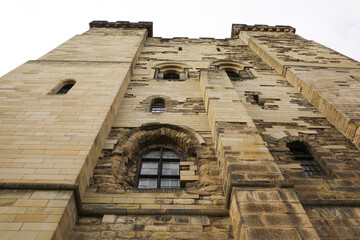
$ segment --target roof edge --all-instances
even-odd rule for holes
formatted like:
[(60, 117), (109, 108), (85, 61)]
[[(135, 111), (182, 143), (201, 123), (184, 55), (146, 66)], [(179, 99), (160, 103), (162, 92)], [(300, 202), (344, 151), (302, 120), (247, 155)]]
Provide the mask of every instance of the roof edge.
[(153, 33), (153, 22), (141, 22), (143, 21), (137, 22), (121, 21), (111, 22), (99, 20), (95, 20), (89, 23), (90, 28), (94, 28), (92, 27), (99, 28), (113, 28), (132, 29), (147, 29), (148, 31), (148, 37), (152, 37)]
[(235, 37), (239, 32), (244, 31), (252, 31), (271, 32), (282, 32), (295, 33), (296, 31), (296, 29), (290, 26), (284, 25), (269, 26), (267, 25), (256, 25), (236, 24), (232, 24), (231, 38), (235, 38)]

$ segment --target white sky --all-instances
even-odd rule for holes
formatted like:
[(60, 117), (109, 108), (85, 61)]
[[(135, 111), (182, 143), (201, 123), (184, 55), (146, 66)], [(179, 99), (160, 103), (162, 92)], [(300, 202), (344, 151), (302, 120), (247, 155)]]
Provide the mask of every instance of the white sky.
[(314, 40), (354, 59), (360, 62), (360, 0), (354, 0), (224, 0), (183, 0), (179, 1), (159, 0), (42, 0), (0, 0), (0, 22), (1, 26), (0, 43), (0, 77), (28, 60), (33, 60), (38, 58), (75, 35), (83, 33), (89, 28), (88, 23), (93, 20), (124, 21), (136, 22), (141, 21), (153, 21), (154, 36), (163, 37), (187, 37), (196, 38), (203, 37), (230, 38), (232, 23), (279, 25), (289, 25), (296, 28), (298, 34), (310, 40)]

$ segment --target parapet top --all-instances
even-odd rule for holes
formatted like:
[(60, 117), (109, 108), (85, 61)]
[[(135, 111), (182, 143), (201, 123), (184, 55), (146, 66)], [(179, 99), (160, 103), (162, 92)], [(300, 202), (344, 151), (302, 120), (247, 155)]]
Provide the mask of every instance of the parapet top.
[(91, 29), (92, 27), (101, 28), (114, 28), (133, 29), (147, 29), (148, 31), (148, 37), (152, 37), (153, 33), (153, 23), (151, 22), (139, 22), (135, 23), (127, 21), (118, 21), (114, 22), (102, 21), (93, 21), (89, 23)]
[(278, 25), (274, 26), (262, 25), (255, 25), (237, 24), (233, 24), (232, 27), (231, 37), (234, 38), (242, 31), (252, 31), (271, 32), (284, 32), (295, 33), (296, 29), (290, 26)]

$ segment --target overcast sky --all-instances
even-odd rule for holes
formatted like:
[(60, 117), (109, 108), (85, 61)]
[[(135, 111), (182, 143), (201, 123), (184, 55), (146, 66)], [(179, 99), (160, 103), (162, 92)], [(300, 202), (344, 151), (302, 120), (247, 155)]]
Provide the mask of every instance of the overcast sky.
[(298, 34), (310, 40), (314, 40), (354, 59), (360, 62), (360, 0), (246, 0), (205, 0), (183, 0), (179, 1), (159, 0), (60, 0), (0, 0), (0, 22), (1, 26), (0, 45), (0, 76), (29, 60), (35, 60), (75, 35), (83, 33), (89, 28), (88, 23), (93, 20), (124, 21), (153, 21), (154, 36), (163, 37), (187, 37), (196, 38), (203, 37), (226, 38), (230, 37), (232, 23), (279, 25), (290, 25), (296, 28)]

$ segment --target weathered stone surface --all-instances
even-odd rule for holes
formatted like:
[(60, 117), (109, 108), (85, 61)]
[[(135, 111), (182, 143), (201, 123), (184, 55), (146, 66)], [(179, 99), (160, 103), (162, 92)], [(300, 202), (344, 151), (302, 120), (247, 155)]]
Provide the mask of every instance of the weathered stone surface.
[[(193, 216), (123, 216), (107, 215), (107, 217), (99, 218), (80, 218), (72, 234), (71, 239), (75, 240), (82, 239), (92, 240), (93, 239), (144, 239), (204, 239), (233, 239), (232, 230), (229, 218), (219, 217)], [(111, 217), (111, 221), (114, 216), (116, 224), (112, 223), (104, 223), (103, 220)], [(83, 230), (86, 225), (87, 231)], [(107, 226), (104, 229), (103, 225)]]
[[(73, 191), (77, 183), (76, 198), (85, 210), (73, 229), (71, 239), (233, 239), (356, 239), (359, 235), (359, 210), (356, 206), (360, 200), (360, 113), (359, 109), (360, 63), (295, 34), (295, 29), (288, 26), (234, 25), (231, 39), (152, 38), (152, 23), (139, 23), (95, 21), (86, 33), (76, 36), (39, 59), (25, 63), (0, 79), (1, 102), (0, 111), (0, 179), (4, 188), (20, 188), (0, 191), (0, 239), (68, 239), (71, 227), (75, 224), (77, 212)], [(179, 153), (180, 159), (161, 159), (179, 162), (179, 174), (167, 175), (159, 170), (158, 183), (164, 178), (177, 178), (180, 182), (180, 189), (138, 189), (138, 181), (143, 153), (158, 146), (170, 147)], [(75, 84), (66, 94), (55, 94), (67, 83)], [(87, 217), (86, 213), (93, 210), (97, 214), (103, 217)], [(213, 217), (225, 214), (228, 209), (231, 217)], [(31, 188), (41, 189), (58, 188), (62, 190), (31, 190)], [(156, 103), (162, 103), (156, 111)], [(106, 215), (112, 212), (122, 215)]]

